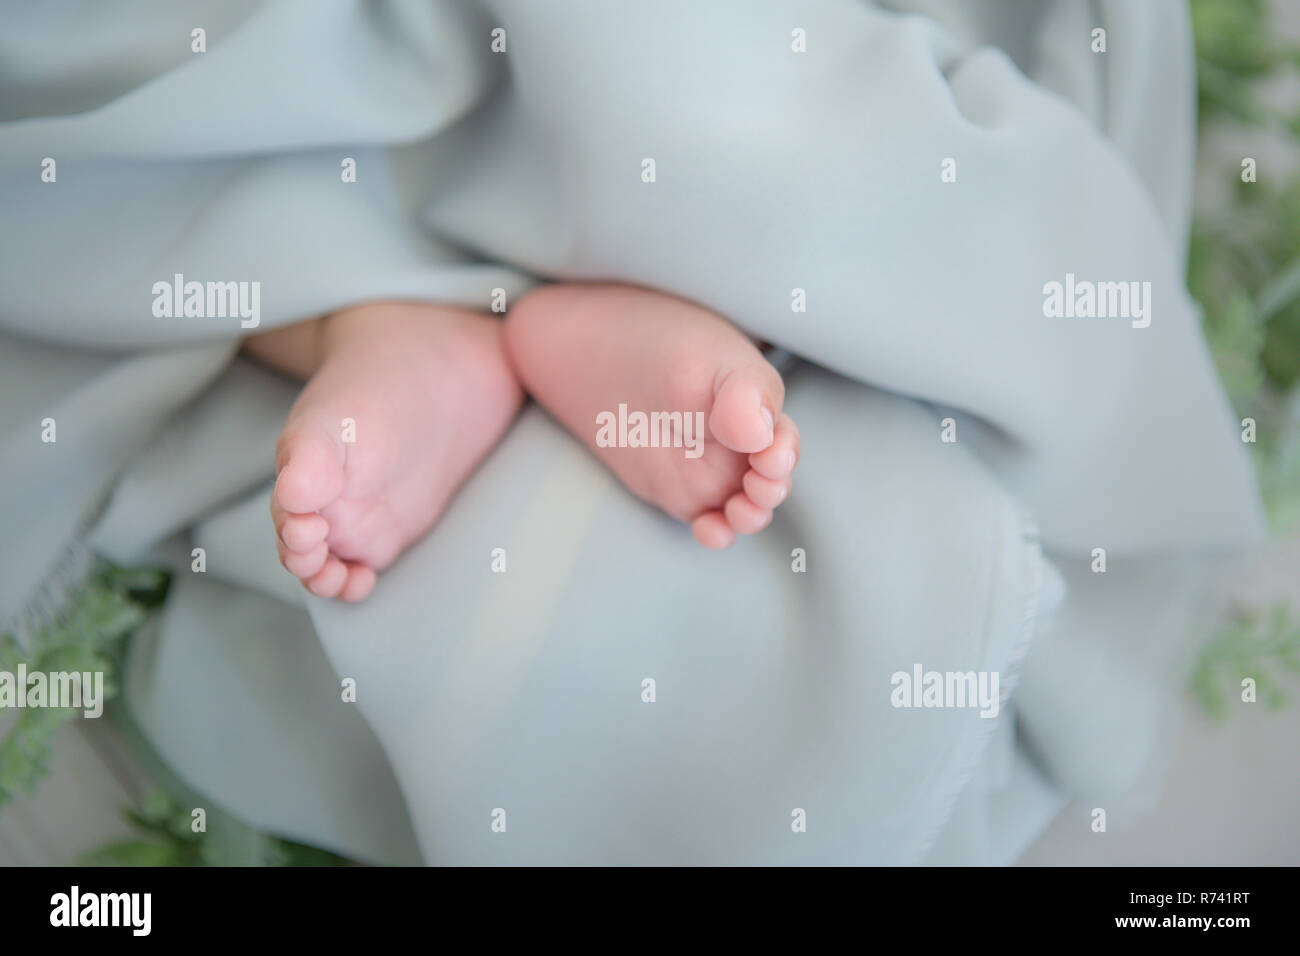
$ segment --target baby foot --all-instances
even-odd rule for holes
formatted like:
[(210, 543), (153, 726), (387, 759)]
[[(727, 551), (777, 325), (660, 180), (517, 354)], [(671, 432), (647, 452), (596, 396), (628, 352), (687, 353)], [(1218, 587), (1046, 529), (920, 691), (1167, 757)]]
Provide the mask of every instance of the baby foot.
[(321, 363), (292, 408), (277, 447), (277, 478), (271, 506), (282, 564), (315, 595), (361, 601), (374, 587), (375, 575), (432, 526), (453, 494), (500, 437), (523, 401), (503, 350), (501, 321), (462, 310), (409, 303), (373, 303), (340, 312), (326, 319), (320, 334)]
[[(549, 285), (527, 295), (510, 309), (506, 323), (506, 348), (525, 388), (603, 461), (634, 494), (691, 526), (697, 541), (715, 550), (733, 544), (737, 534), (752, 534), (768, 526), (774, 509), (787, 497), (799, 451), (799, 433), (792, 419), (783, 413), (784, 386), (780, 376), (744, 334), (722, 318), (698, 306), (672, 297), (628, 285)], [(675, 447), (667, 447), (667, 433), (657, 447), (609, 447), (611, 419), (631, 421), (634, 413), (683, 413)], [(706, 423), (702, 435), (695, 436), (690, 426), (695, 421)], [(687, 446), (696, 436), (704, 440), (697, 452)], [(663, 433), (661, 420), (644, 434)], [(628, 444), (637, 444), (630, 429)]]

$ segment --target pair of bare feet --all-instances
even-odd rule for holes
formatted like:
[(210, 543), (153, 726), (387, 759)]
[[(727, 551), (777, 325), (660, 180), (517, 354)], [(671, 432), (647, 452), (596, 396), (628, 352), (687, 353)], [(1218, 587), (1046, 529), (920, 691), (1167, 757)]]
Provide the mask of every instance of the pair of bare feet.
[[(799, 450), (798, 430), (783, 408), (784, 387), (780, 376), (748, 338), (724, 319), (695, 305), (648, 290), (616, 285), (551, 285), (532, 292), (512, 307), (505, 321), (465, 310), (411, 303), (374, 303), (252, 338), (244, 346), (250, 355), (307, 381), (278, 441), (272, 510), (281, 562), (315, 595), (357, 602), (369, 594), (380, 571), (434, 524), (453, 494), (505, 432), (528, 393), (599, 457), (634, 494), (690, 526), (705, 547), (726, 548), (740, 535), (761, 531), (788, 493)], [(707, 425), (698, 457), (681, 447), (628, 447), (598, 439), (598, 417), (620, 407), (647, 413), (700, 413)]]

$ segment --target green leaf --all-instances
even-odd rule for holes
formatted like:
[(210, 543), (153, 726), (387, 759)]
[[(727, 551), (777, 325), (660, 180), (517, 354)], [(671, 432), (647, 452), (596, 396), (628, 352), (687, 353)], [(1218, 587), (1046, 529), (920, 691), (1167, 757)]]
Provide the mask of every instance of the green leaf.
[[(82, 586), (75, 591), (56, 620), (35, 636), (30, 651), (24, 649), (13, 634), (0, 634), (0, 667), (11, 672), (24, 663), (29, 672), (74, 671), (104, 673), (105, 697), (111, 699), (117, 692), (120, 661), (127, 637), (147, 618), (148, 609), (132, 597), (135, 592), (149, 596), (165, 593), (167, 576), (159, 571), (122, 569), (100, 561)], [(49, 743), (56, 731), (69, 720), (79, 719), (80, 711), (69, 708), (20, 709), (7, 735), (0, 742), (0, 807), (18, 795), (31, 795), (46, 775), (52, 751)]]
[(1295, 654), (1300, 645), (1300, 625), (1292, 621), (1286, 605), (1278, 605), (1267, 615), (1244, 616), (1230, 621), (1203, 650), (1193, 669), (1189, 686), (1207, 714), (1216, 720), (1226, 717), (1240, 698), (1241, 680), (1252, 677), (1256, 684), (1257, 700), (1270, 709), (1282, 709), (1289, 701), (1284, 679), (1295, 667)]
[(190, 855), (179, 853), (175, 847), (143, 841), (124, 841), (104, 846), (82, 857), (78, 865), (90, 867), (151, 867), (196, 865)]
[(124, 810), (124, 816), (140, 835), (140, 839), (115, 843), (101, 848), (82, 858), (83, 865), (141, 866), (352, 866), (351, 861), (325, 850), (281, 839), (254, 829), (236, 818), (208, 805), (206, 811), (206, 831), (195, 833), (193, 827), (192, 808), (162, 790), (155, 790), (146, 796), (137, 808)]

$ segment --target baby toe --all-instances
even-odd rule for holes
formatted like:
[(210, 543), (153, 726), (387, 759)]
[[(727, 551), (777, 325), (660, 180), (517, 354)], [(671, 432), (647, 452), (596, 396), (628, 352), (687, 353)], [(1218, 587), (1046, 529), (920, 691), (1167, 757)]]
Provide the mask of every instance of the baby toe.
[(285, 432), (279, 443), (277, 453), (277, 479), (273, 495), (276, 502), (284, 511), (297, 514), (311, 513), (323, 508), (342, 494), (344, 483), (343, 464), (337, 447), (326, 435), (311, 431)]
[(329, 530), (329, 524), (324, 518), (317, 514), (295, 515), (286, 513), (279, 523), (281, 541), (293, 552), (309, 552), (326, 540)]
[(742, 486), (747, 497), (760, 508), (773, 509), (779, 506), (785, 499), (790, 491), (792, 480), (788, 477), (781, 480), (768, 479), (751, 468), (742, 478)]
[(316, 596), (324, 598), (334, 598), (341, 592), (348, 579), (348, 570), (342, 561), (335, 557), (329, 557), (322, 568), (314, 575), (304, 581), (304, 585)]
[(760, 452), (749, 456), (749, 465), (762, 476), (774, 480), (782, 480), (790, 476), (796, 466), (800, 452), (798, 427), (788, 415), (783, 414), (777, 419), (774, 440), (771, 445)]
[(750, 363), (733, 370), (723, 377), (715, 390), (714, 402), (709, 418), (709, 429), (712, 436), (728, 449), (741, 453), (754, 453), (771, 446), (775, 436), (776, 417), (780, 412), (784, 398), (784, 387), (778, 372), (759, 356)]
[(742, 493), (736, 493), (725, 503), (724, 510), (727, 522), (733, 530), (740, 534), (753, 534), (764, 529), (771, 522), (772, 510), (760, 507)]
[(705, 513), (695, 518), (691, 525), (694, 536), (701, 545), (712, 550), (721, 550), (727, 548), (735, 541), (736, 533), (730, 526), (722, 511), (714, 510)]
[(302, 552), (291, 551), (284, 543), (278, 543), (277, 547), (282, 565), (292, 574), (305, 580), (317, 574), (324, 567), (329, 556), (329, 550), (326, 543), (322, 542), (308, 551)]
[(363, 564), (355, 563), (347, 563), (347, 578), (345, 584), (337, 595), (338, 599), (347, 602), (355, 602), (363, 600), (372, 592), (376, 582), (376, 574), (371, 568)]

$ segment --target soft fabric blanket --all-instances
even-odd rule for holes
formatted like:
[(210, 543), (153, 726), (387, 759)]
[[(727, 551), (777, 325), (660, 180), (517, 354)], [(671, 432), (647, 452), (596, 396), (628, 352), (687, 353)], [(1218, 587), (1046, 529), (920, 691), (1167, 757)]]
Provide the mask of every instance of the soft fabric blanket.
[[(1229, 553), (1256, 540), (1262, 523), (1248, 465), (1182, 282), (1192, 172), (1194, 105), (1189, 22), (1179, 2), (923, 0), (877, 5), (836, 0), (611, 3), (606, 0), (305, 0), (51, 3), (7, 10), (0, 45), (0, 617), (31, 626), (80, 547), (175, 569), (165, 615), (132, 649), (127, 702), (160, 754), (195, 788), (256, 824), (374, 862), (1006, 862), (1069, 794), (1112, 808), (1148, 765)], [(394, 565), (359, 607), (310, 599), (277, 564), (267, 507), (274, 441), (295, 387), (235, 357), (239, 337), (372, 298), (409, 298), (481, 308), (551, 278), (627, 280), (698, 301), (793, 354), (787, 401), (804, 434), (796, 491), (767, 531), (720, 555), (700, 550), (687, 530), (637, 502), (554, 422), (530, 407), (428, 536)], [(896, 675), (932, 671), (999, 675), (996, 708), (912, 706)], [(200, 316), (158, 307), (161, 286), (257, 281), (259, 298)]]

